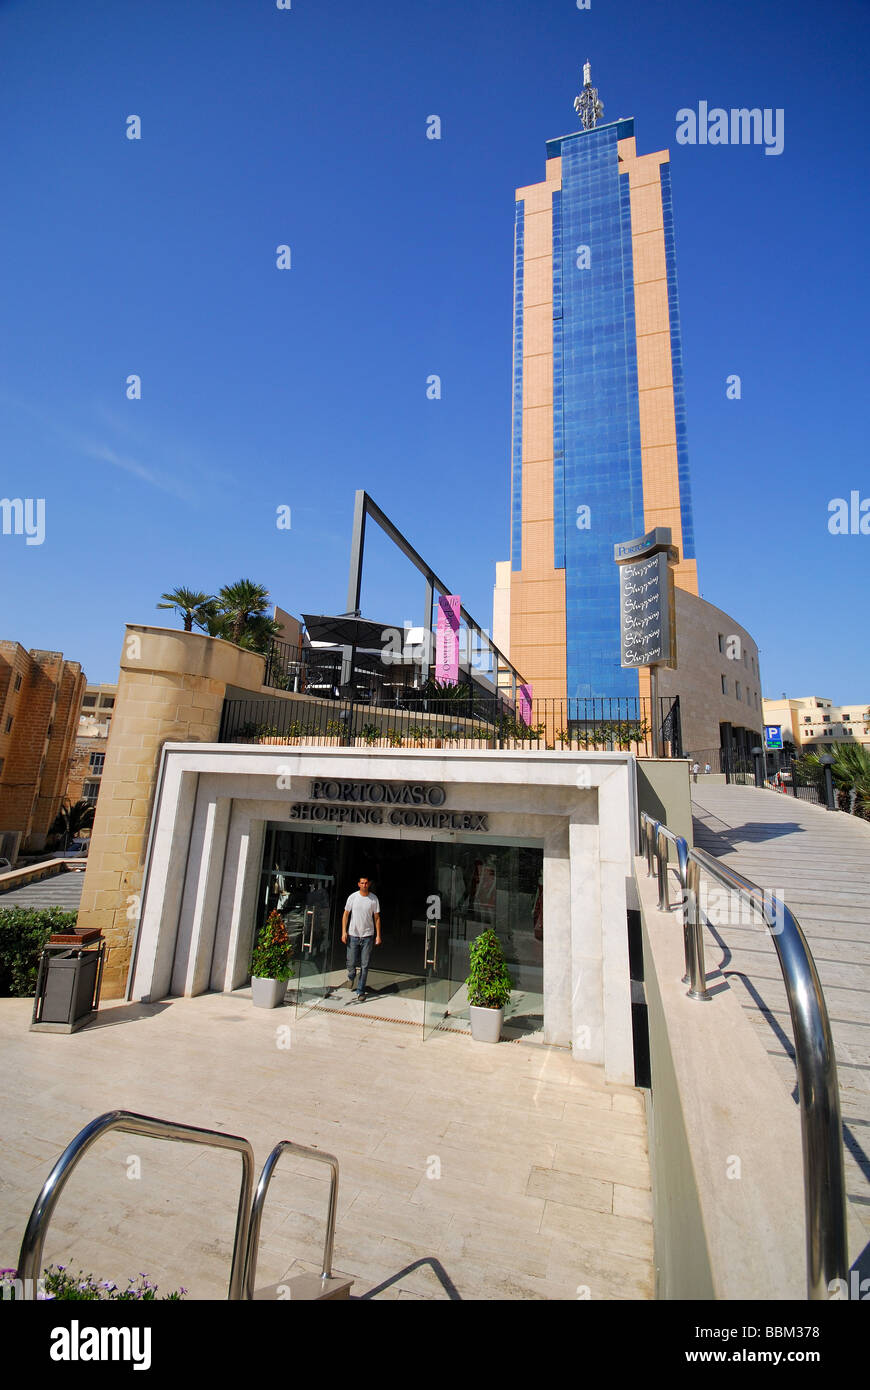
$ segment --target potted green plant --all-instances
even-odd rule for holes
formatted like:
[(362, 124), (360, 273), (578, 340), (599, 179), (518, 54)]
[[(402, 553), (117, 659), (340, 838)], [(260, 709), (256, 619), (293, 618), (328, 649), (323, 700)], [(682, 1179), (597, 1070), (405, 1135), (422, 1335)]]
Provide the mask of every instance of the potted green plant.
[(283, 917), (274, 909), (268, 916), (260, 932), (253, 951), (251, 965), (252, 1000), (255, 1007), (274, 1008), (283, 1002), (288, 980), (295, 975), (291, 962), (293, 949), (288, 937)]
[(477, 1041), (497, 1043), (500, 1038), (505, 1006), (510, 1000), (512, 981), (507, 968), (501, 944), (493, 928), (487, 928), (470, 945), (470, 972), (466, 982), (468, 995), (472, 1036)]

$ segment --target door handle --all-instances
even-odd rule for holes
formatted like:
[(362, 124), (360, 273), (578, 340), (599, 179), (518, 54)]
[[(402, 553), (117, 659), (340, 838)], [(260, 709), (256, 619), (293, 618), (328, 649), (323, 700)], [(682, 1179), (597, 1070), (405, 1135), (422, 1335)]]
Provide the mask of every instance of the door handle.
[[(309, 950), (313, 950), (314, 929), (315, 921), (315, 914), (313, 909), (309, 909), (304, 912), (303, 921), (303, 938), (301, 947), (302, 951)], [(305, 936), (305, 932), (310, 922), (311, 935), (309, 939), (306, 943)]]
[[(437, 920), (433, 922), (427, 922), (425, 938), (424, 959), (424, 969), (430, 966), (434, 969), (437, 965), (438, 927)], [(432, 940), (432, 955), (429, 959), (430, 943), (430, 939)], [(429, 937), (431, 932), (434, 932), (434, 938)]]

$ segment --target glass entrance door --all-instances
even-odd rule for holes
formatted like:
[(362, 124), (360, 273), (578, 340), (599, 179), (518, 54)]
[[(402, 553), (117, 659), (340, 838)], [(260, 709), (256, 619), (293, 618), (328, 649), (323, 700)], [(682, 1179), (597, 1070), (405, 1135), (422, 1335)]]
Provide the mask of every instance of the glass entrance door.
[(275, 909), (283, 918), (292, 949), (293, 975), (288, 983), (287, 1003), (294, 1003), (298, 1017), (323, 999), (330, 991), (329, 978), (336, 906), (336, 871), (338, 835), (276, 832), (267, 848), (267, 860), (264, 869), (264, 914)]
[(287, 902), (284, 917), (292, 944), (294, 977), (290, 983), (292, 993), (294, 985), (297, 1016), (302, 1014), (325, 997), (329, 990), (328, 979), (331, 951), (331, 927), (335, 896), (334, 875), (293, 870), (284, 875)]
[(462, 953), (456, 950), (459, 922), (458, 909), (462, 899), (463, 881), (461, 866), (453, 845), (432, 844), (434, 891), (428, 895), (426, 902), (425, 946), (423, 963), (424, 981), (423, 1038), (430, 1038), (433, 1032), (444, 1027), (447, 1020), (464, 998), (463, 979), (455, 979)]

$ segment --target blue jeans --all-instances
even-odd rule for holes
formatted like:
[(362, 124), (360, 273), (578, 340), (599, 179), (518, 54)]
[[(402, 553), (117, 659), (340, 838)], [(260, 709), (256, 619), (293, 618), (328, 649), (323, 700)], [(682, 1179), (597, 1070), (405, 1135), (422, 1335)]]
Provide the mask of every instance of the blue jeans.
[(364, 937), (358, 937), (348, 934), (347, 947), (347, 972), (348, 978), (353, 983), (355, 977), (358, 963), (360, 968), (359, 993), (365, 992), (367, 975), (375, 938), (374, 934)]

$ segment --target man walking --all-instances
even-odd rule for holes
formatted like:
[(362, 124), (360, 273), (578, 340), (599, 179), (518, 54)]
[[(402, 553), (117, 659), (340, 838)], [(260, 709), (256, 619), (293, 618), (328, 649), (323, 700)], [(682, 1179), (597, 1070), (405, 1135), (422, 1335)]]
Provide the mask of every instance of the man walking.
[(381, 918), (378, 898), (370, 892), (370, 880), (366, 877), (361, 877), (358, 882), (358, 890), (348, 897), (342, 919), (342, 942), (347, 945), (347, 986), (354, 991), (357, 967), (361, 968), (358, 996), (360, 1002), (366, 1002), (366, 981), (373, 945), (381, 945)]

